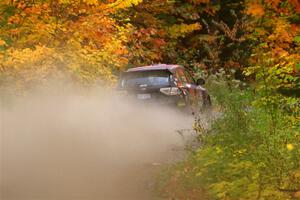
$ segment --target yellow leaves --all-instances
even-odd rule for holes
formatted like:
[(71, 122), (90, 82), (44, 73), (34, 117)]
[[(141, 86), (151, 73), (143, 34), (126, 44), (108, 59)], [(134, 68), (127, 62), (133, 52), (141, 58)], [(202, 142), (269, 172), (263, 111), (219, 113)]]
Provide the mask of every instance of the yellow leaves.
[(88, 5), (94, 5), (95, 6), (99, 4), (98, 1), (99, 0), (84, 0), (82, 1)]
[(50, 74), (57, 73), (58, 71), (55, 65), (56, 60), (55, 58), (56, 54), (54, 50), (50, 48), (43, 46), (37, 46), (33, 49), (26, 48), (24, 49), (10, 49), (7, 51), (7, 55), (5, 60), (3, 60), (2, 65), (5, 69), (4, 73), (9, 78), (11, 86), (16, 86), (19, 90), (23, 91), (23, 89), (28, 87), (32, 82), (41, 83), (45, 81)]
[(123, 9), (128, 8), (132, 6), (137, 5), (143, 1), (144, 0), (119, 0), (115, 1), (115, 2), (108, 5), (109, 8), (118, 9)]
[[(120, 48), (120, 43), (117, 41), (113, 41), (111, 45), (107, 45), (101, 51), (93, 49), (89, 47), (82, 47), (79, 49), (69, 46), (62, 49), (58, 49), (41, 46), (37, 46), (33, 49), (28, 48), (22, 49), (9, 49), (8, 52), (7, 59), (1, 64), (6, 70), (5, 72), (10, 78), (19, 89), (25, 88), (33, 82), (37, 83), (41, 83), (50, 78), (72, 77), (77, 81), (83, 84), (90, 84), (99, 79), (109, 81), (115, 80), (112, 71), (117, 68), (120, 68), (127, 63), (127, 59), (120, 58), (121, 53), (126, 53), (126, 50), (118, 49), (116, 48)], [(116, 54), (117, 49), (118, 50), (120, 54)]]
[[(1, 63), (1, 67), (6, 69), (5, 74), (9, 77), (13, 84), (26, 87), (32, 82), (40, 82), (49, 78), (55, 78), (59, 76), (71, 77), (75, 80), (81, 83), (88, 84), (92, 83), (99, 79), (104, 80), (111, 81), (115, 79), (113, 72), (122, 69), (128, 62), (128, 51), (126, 45), (132, 29), (128, 24), (123, 26), (118, 25), (113, 17), (107, 15), (103, 15), (99, 9), (103, 4), (97, 0), (58, 0), (58, 4), (51, 6), (45, 3), (38, 3), (31, 7), (28, 6), (20, 7), (20, 13), (14, 15), (9, 19), (11, 24), (16, 24), (22, 22), (22, 26), (18, 26), (14, 29), (8, 29), (5, 36), (15, 40), (11, 41), (13, 47), (7, 49), (5, 62)], [(118, 1), (109, 5), (114, 5), (116, 9), (129, 7), (138, 4), (142, 0), (128, 0), (124, 1)], [(5, 41), (0, 38), (0, 47), (7, 45)], [(64, 8), (65, 13), (56, 13), (60, 8)], [(2, 53), (0, 57), (2, 59)]]
[(95, 6), (99, 5), (99, 1), (97, 0), (59, 0), (59, 3), (62, 4), (71, 5), (76, 7), (77, 6), (83, 5), (81, 4), (84, 3), (86, 5), (91, 6)]
[(248, 4), (246, 8), (246, 14), (251, 15), (255, 17), (262, 17), (265, 13), (264, 9), (261, 4), (255, 2), (252, 2), (248, 3)]
[(43, 63), (44, 60), (52, 56), (54, 52), (54, 50), (53, 49), (45, 47), (46, 46), (36, 46), (35, 49), (31, 49), (27, 48), (19, 50), (14, 49), (10, 49), (9, 53), (8, 54), (8, 58), (4, 63), (4, 65), (7, 65), (13, 67), (13, 68), (22, 70), (24, 68), (29, 68)]
[(217, 154), (221, 154), (223, 152), (222, 147), (221, 149), (218, 145), (216, 148), (216, 152)]
[(59, 0), (58, 2), (61, 4), (70, 4), (72, 2), (69, 0)]
[(247, 149), (240, 149), (238, 150), (234, 153), (239, 154), (240, 154), (240, 155), (245, 153), (246, 151), (247, 153)]
[[(279, 0), (268, 0), (259, 4), (257, 0), (256, 3), (249, 3), (250, 6), (247, 9), (247, 13), (257, 17), (263, 15), (262, 7), (266, 7), (264, 20), (258, 21), (257, 22), (253, 36), (259, 41), (263, 41), (261, 44), (254, 48), (252, 52), (255, 52), (250, 60), (254, 67), (247, 68), (244, 72), (247, 75), (256, 75), (257, 82), (261, 82), (261, 85), (256, 89), (261, 90), (266, 83), (270, 89), (276, 90), (280, 88), (294, 88), (295, 86), (296, 67), (300, 60), (296, 57), (299, 55), (299, 51), (295, 45), (295, 37), (299, 32), (299, 27), (296, 25), (291, 23), (288, 18), (284, 17), (289, 13), (281, 12), (281, 8)], [(261, 7), (259, 10), (255, 8)], [(264, 81), (262, 81), (262, 77), (264, 77)], [(286, 9), (288, 6), (288, 2), (287, 2)]]
[(202, 28), (200, 24), (199, 23), (195, 23), (193, 24), (186, 24), (174, 25), (168, 29), (169, 36), (172, 38), (184, 37), (186, 35), (196, 30), (200, 30)]
[[(298, 170), (294, 171), (293, 170), (292, 174), (294, 178), (300, 180), (300, 171)], [(300, 196), (299, 195), (299, 197), (300, 197)]]
[(292, 151), (294, 149), (294, 145), (289, 143), (289, 144), (286, 145), (286, 147), (288, 151)]

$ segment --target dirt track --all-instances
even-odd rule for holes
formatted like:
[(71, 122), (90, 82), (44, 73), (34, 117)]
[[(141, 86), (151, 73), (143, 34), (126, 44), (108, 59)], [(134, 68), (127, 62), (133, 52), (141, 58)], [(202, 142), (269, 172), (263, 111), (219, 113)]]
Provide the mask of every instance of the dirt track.
[(133, 200), (137, 199), (141, 200), (156, 199), (152, 191), (154, 183), (154, 176), (162, 163), (170, 162), (181, 154), (184, 144), (181, 136), (175, 132), (179, 128), (191, 128), (192, 118), (169, 109), (159, 107), (139, 106), (130, 102), (121, 101), (113, 95), (103, 97), (103, 93), (94, 93), (87, 96), (74, 95), (74, 93), (56, 95), (34, 95), (1, 109), (1, 162), (0, 193), (1, 200), (74, 200), (79, 199), (91, 200), (98, 199), (111, 200), (128, 199)]

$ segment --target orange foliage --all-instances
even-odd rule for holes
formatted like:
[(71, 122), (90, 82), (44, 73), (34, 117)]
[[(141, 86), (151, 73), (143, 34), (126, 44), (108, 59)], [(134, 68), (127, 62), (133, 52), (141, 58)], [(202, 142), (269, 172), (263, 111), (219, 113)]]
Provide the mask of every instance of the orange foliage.
[[(0, 28), (0, 67), (5, 70), (0, 72), (1, 77), (10, 77), (8, 80), (17, 82), (25, 87), (33, 81), (42, 82), (50, 73), (54, 76), (60, 74), (55, 72), (62, 72), (75, 79), (83, 83), (92, 83), (98, 79), (109, 80), (114, 80), (113, 71), (121, 70), (128, 62), (128, 52), (126, 44), (131, 33), (132, 29), (130, 24), (120, 25), (110, 15), (118, 10), (118, 6), (113, 7), (109, 4), (100, 3), (98, 0), (85, 0), (81, 1), (65, 0), (37, 0), (33, 2), (25, 0), (20, 0), (11, 4), (6, 4), (0, 3), (0, 9), (13, 6), (13, 12), (8, 16), (7, 21), (0, 21), (7, 24)], [(122, 2), (122, 8), (128, 7), (139, 2), (139, 0), (127, 0)], [(9, 38), (8, 43), (4, 38)], [(112, 1), (113, 4), (118, 1)], [(105, 12), (102, 8), (106, 8)]]
[(265, 13), (264, 8), (258, 3), (257, 3), (252, 2), (248, 4), (245, 12), (247, 13), (245, 14), (251, 15), (255, 17), (262, 17)]
[(300, 13), (300, 1), (298, 0), (289, 0), (289, 3), (293, 5), (294, 6), (297, 13)]

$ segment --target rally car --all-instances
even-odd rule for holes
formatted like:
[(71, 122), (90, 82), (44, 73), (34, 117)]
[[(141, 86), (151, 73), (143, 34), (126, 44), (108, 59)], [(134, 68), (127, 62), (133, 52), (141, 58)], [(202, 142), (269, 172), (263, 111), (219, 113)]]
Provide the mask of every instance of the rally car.
[(194, 79), (191, 75), (183, 66), (177, 65), (158, 64), (149, 66), (138, 67), (129, 69), (121, 74), (117, 87), (119, 91), (123, 91), (128, 95), (139, 101), (148, 102), (155, 102), (160, 104), (164, 104), (176, 106), (190, 110), (196, 110), (199, 108), (206, 108), (211, 106), (211, 100), (207, 90), (203, 86), (205, 82), (203, 78), (196, 81)]

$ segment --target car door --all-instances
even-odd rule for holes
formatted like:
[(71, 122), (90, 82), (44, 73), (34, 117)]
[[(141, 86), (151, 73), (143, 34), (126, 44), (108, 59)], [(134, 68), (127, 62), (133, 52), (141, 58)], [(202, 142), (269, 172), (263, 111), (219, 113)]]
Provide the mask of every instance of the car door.
[(202, 86), (205, 82), (203, 78), (204, 83), (200, 84), (197, 84), (194, 80), (190, 73), (188, 71), (184, 71), (186, 72), (186, 76), (190, 78), (192, 81), (192, 87), (194, 91), (195, 89), (195, 101), (197, 101), (197, 105), (200, 106), (202, 107), (200, 108), (209, 108), (211, 105), (211, 100), (209, 95), (206, 89), (203, 87)]
[(179, 84), (178, 87), (180, 87), (187, 98), (189, 104), (192, 105), (197, 105), (199, 100), (199, 91), (197, 88), (197, 86), (194, 80), (190, 74), (182, 68), (178, 68), (176, 72), (176, 76), (179, 80)]

